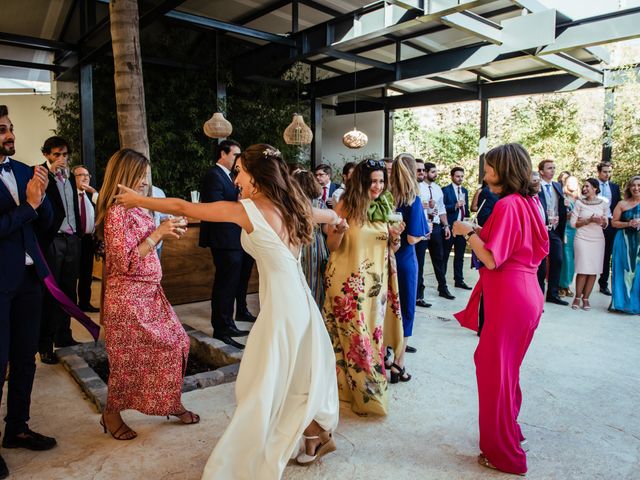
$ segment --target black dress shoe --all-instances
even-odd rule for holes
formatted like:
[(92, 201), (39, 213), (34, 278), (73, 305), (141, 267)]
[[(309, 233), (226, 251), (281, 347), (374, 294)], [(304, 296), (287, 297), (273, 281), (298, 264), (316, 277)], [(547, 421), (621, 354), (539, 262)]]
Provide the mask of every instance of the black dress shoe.
[(609, 288), (605, 286), (606, 287), (600, 287), (600, 293), (601, 293), (607, 296), (611, 296), (612, 294)]
[(230, 326), (223, 332), (221, 332), (221, 336), (222, 335), (233, 337), (239, 337), (246, 336), (250, 333), (249, 332), (248, 330), (241, 330), (239, 329), (235, 326)]
[(416, 306), (422, 307), (425, 308), (429, 308), (433, 305), (432, 304), (427, 302), (423, 299), (420, 299), (416, 300)]
[(91, 313), (95, 313), (100, 311), (100, 309), (90, 304), (86, 305), (80, 306), (79, 307), (82, 311)]
[(227, 335), (222, 335), (218, 336), (214, 335), (213, 338), (217, 339), (223, 342), (224, 343), (234, 347), (238, 349), (242, 350), (246, 347), (244, 345), (234, 340), (234, 339)]
[(249, 312), (248, 311), (246, 312), (236, 316), (235, 321), (254, 322), (256, 321), (256, 317)]
[(449, 291), (448, 288), (444, 287), (446, 288), (440, 290), (439, 292), (439, 296), (445, 298), (449, 300), (451, 300), (455, 299), (455, 295), (454, 297)]
[(68, 339), (65, 339), (61, 341), (56, 341), (55, 343), (55, 347), (58, 348), (72, 347), (73, 346), (80, 345), (80, 343), (82, 343), (77, 341), (72, 338)]
[(405, 352), (410, 353), (416, 353), (417, 351), (418, 350), (414, 347), (407, 345), (405, 349)]
[(472, 287), (468, 286), (465, 282), (458, 282), (460, 283), (456, 283), (455, 286), (457, 288), (459, 288), (467, 290), (472, 290)]
[(11, 437), (5, 435), (3, 439), (2, 446), (4, 448), (10, 449), (15, 448), (23, 448), (36, 451), (48, 450), (54, 448), (57, 443), (55, 438), (45, 436), (31, 430), (27, 429), (27, 431)]
[(0, 454), (0, 480), (7, 478), (9, 474), (9, 471), (7, 466), (4, 460)]
[(546, 298), (546, 302), (557, 304), (557, 305), (568, 306), (569, 302), (563, 300), (558, 296), (550, 296)]
[(52, 365), (60, 363), (56, 355), (52, 352), (41, 352), (40, 355), (41, 362), (47, 364)]

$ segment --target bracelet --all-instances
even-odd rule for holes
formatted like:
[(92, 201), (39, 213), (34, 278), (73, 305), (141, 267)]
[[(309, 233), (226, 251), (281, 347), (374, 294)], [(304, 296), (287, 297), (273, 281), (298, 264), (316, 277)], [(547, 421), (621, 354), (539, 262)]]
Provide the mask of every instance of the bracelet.
[(443, 228), (449, 228), (451, 227), (447, 224), (443, 225)]
[(157, 242), (155, 242), (149, 235), (145, 240), (147, 244), (151, 247), (152, 251), (157, 246)]
[(464, 235), (465, 240), (468, 241), (473, 235), (477, 235), (476, 234), (475, 230), (471, 230), (471, 231)]

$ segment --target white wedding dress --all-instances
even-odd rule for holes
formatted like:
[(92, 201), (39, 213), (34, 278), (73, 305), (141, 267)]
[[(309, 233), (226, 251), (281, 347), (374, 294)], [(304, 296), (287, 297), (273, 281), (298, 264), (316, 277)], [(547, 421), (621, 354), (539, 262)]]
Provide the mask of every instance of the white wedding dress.
[(210, 456), (203, 473), (202, 480), (279, 480), (290, 457), (295, 453), (304, 430), (314, 418), (324, 430), (334, 430), (338, 423), (339, 407), (334, 352), (320, 312), (308, 287), (299, 262), (271, 227), (252, 200), (242, 199), (242, 203), (253, 226), (253, 233), (242, 231), (241, 240), (244, 250), (255, 258), (259, 274), (259, 295), (261, 310), (247, 340), (235, 388), (237, 406), (231, 422)]

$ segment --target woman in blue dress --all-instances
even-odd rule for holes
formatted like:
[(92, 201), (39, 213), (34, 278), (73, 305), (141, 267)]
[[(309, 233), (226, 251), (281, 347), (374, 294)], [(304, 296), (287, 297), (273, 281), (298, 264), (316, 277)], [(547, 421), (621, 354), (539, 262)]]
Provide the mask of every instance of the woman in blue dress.
[[(560, 296), (573, 296), (574, 294), (571, 290), (575, 271), (574, 258), (574, 241), (576, 233), (576, 229), (567, 220), (565, 231), (563, 246), (563, 260), (561, 269), (559, 287), (560, 285)], [(567, 208), (567, 217), (569, 218), (572, 211), (574, 210), (576, 201), (580, 195), (580, 186), (577, 177), (571, 175), (565, 178), (563, 189), (565, 196), (565, 205)]]
[(609, 311), (640, 315), (640, 272), (638, 267), (640, 263), (640, 176), (634, 176), (629, 181), (624, 192), (624, 199), (617, 204), (613, 214), (612, 225), (618, 229), (613, 246), (612, 261), (612, 300)]
[(410, 380), (411, 376), (405, 370), (404, 354), (407, 349), (408, 338), (412, 336), (413, 323), (415, 315), (418, 275), (418, 266), (415, 248), (415, 244), (424, 239), (429, 232), (421, 202), (417, 180), (416, 163), (414, 157), (408, 154), (400, 154), (394, 159), (390, 180), (390, 190), (393, 195), (397, 208), (406, 226), (401, 235), (400, 246), (395, 254), (397, 266), (401, 310), (404, 334), (404, 347), (391, 366), (390, 383), (405, 382)]

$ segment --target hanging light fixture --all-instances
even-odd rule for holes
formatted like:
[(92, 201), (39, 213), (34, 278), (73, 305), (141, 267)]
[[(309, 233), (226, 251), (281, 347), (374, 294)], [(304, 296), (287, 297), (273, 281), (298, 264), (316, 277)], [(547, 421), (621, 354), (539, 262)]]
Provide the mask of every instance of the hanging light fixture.
[(368, 139), (367, 135), (363, 132), (359, 131), (356, 126), (357, 103), (356, 94), (357, 63), (358, 62), (354, 61), (354, 105), (353, 130), (349, 131), (344, 134), (342, 141), (345, 146), (351, 149), (358, 149), (366, 146)]
[[(291, 124), (285, 129), (283, 136), (285, 143), (289, 145), (307, 145), (311, 143), (313, 138), (313, 132), (306, 124), (302, 115), (295, 112)], [(297, 93), (298, 111), (300, 111), (300, 81), (298, 77), (297, 82)]]
[(219, 112), (218, 97), (218, 62), (219, 50), (218, 46), (219, 42), (218, 37), (216, 33), (216, 81), (215, 86), (216, 104), (215, 111), (211, 118), (204, 123), (203, 128), (204, 132), (208, 137), (215, 138), (225, 138), (231, 135), (233, 128), (231, 123), (224, 118), (223, 114)]

